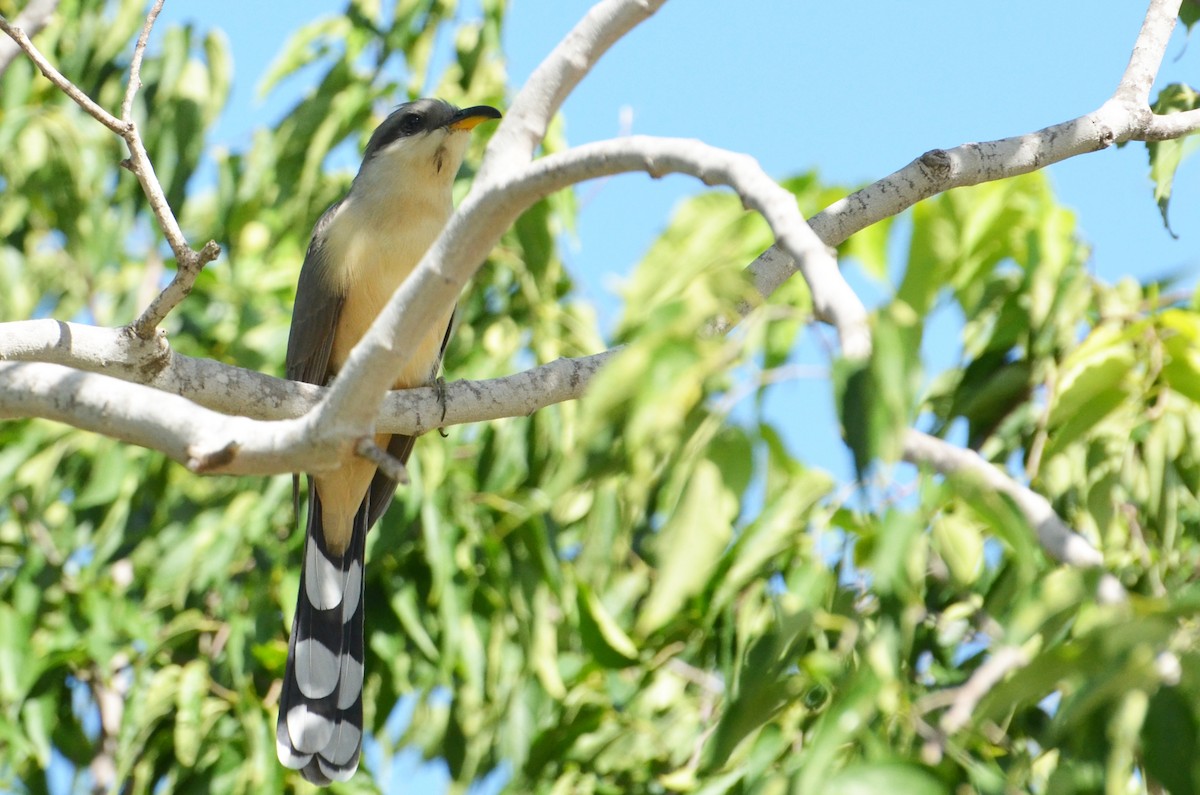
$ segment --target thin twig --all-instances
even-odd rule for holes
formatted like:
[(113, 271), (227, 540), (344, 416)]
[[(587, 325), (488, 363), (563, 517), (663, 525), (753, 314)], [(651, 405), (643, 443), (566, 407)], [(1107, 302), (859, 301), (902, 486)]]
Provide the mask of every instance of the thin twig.
[[(158, 192), (164, 212), (162, 216), (155, 212), (160, 221), (160, 227), (166, 231), (165, 223), (169, 220), (170, 224), (178, 234), (184, 247), (182, 251), (172, 244), (176, 257), (176, 273), (172, 280), (151, 302), (138, 318), (129, 327), (133, 334), (143, 339), (151, 339), (159, 323), (190, 294), (196, 279), (205, 265), (218, 257), (221, 249), (215, 241), (209, 240), (198, 253), (187, 246), (159, 187)], [(151, 199), (151, 208), (155, 208), (155, 201)], [(152, 184), (158, 185), (155, 177)], [(149, 163), (148, 157), (144, 162)]]
[[(58, 0), (31, 0), (12, 22), (12, 27), (22, 30), (27, 37), (35, 36), (49, 21), (58, 5)], [(6, 40), (0, 39), (0, 75), (1, 77), (21, 51), (15, 40)]]
[(0, 15), (0, 29), (10, 37), (48, 79), (86, 112), (113, 132), (124, 137), (128, 126), (96, 103), (85, 93), (59, 72), (32, 43), (24, 31), (8, 22), (4, 17)]
[(373, 438), (368, 436), (360, 438), (355, 447), (355, 454), (375, 464), (377, 468), (394, 481), (405, 485), (409, 484), (409, 476), (405, 464), (397, 458), (391, 455), (377, 444)]
[(121, 109), (121, 117), (128, 124), (133, 125), (132, 112), (132, 105), (136, 94), (142, 85), (140, 75), (141, 65), (151, 30), (163, 6), (163, 0), (156, 0), (147, 15), (146, 20), (134, 50), (130, 68), (130, 76)]
[(955, 690), (950, 708), (942, 716), (939, 722), (940, 729), (947, 735), (953, 734), (967, 724), (980, 701), (1009, 673), (1028, 664), (1028, 655), (1018, 647), (1006, 646), (998, 649), (983, 663), (976, 669), (967, 682)]
[(138, 338), (149, 339), (155, 334), (158, 324), (189, 294), (200, 271), (220, 254), (220, 247), (211, 240), (198, 252), (190, 247), (167, 200), (137, 127), (131, 117), (133, 100), (140, 83), (141, 63), (152, 26), (162, 6), (162, 0), (157, 0), (148, 15), (134, 52), (129, 83), (122, 107), (122, 119), (118, 119), (95, 102), (56, 69), (33, 44), (25, 33), (0, 16), (0, 29), (7, 33), (38, 67), (45, 76), (86, 112), (125, 140), (130, 153), (130, 159), (124, 163), (137, 178), (159, 227), (173, 252), (177, 265), (175, 277), (128, 328)]

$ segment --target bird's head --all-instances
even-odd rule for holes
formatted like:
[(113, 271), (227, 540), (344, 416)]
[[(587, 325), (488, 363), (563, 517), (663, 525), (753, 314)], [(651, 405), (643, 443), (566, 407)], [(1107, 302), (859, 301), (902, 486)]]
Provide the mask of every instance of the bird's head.
[(427, 98), (401, 104), (382, 122), (369, 139), (359, 173), (359, 180), (366, 174), (386, 175), (385, 179), (435, 179), (447, 187), (451, 185), (463, 161), (468, 141), (468, 132), (482, 122), (500, 118), (500, 112), (489, 106), (476, 106), (460, 109), (445, 101)]

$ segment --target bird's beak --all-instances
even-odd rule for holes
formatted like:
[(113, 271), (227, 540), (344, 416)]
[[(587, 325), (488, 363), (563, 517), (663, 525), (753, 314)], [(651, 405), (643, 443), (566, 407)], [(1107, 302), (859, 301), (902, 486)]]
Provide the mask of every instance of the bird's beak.
[(448, 125), (449, 129), (457, 131), (469, 131), (482, 122), (501, 118), (501, 112), (494, 108), (482, 105), (462, 109), (455, 113)]

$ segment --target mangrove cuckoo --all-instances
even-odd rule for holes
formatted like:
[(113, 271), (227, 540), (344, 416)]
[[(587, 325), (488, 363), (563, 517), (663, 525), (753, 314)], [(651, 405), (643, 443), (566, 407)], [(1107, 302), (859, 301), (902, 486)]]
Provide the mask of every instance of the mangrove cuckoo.
[[(403, 280), (407, 278), (444, 227), (452, 211), (452, 187), (468, 144), (468, 131), (483, 121), (501, 117), (496, 109), (481, 105), (460, 110), (441, 100), (423, 99), (400, 105), (370, 136), (361, 166), (346, 197), (326, 210), (315, 226), (299, 278), (287, 350), (286, 369), (288, 379), (323, 385), (336, 375), (353, 348)], [(317, 785), (350, 778), (358, 766), (363, 728), (362, 688), (364, 667), (363, 572), (366, 533), (391, 503), (397, 484), (364, 458), (350, 458), (338, 470), (307, 476), (309, 500), (303, 563), (277, 722), (277, 751), (280, 761)], [(410, 357), (393, 382), (396, 389), (428, 384), (435, 378), (450, 329), (452, 307), (438, 322), (410, 341)], [(380, 434), (376, 442), (403, 463), (410, 455), (415, 437)]]

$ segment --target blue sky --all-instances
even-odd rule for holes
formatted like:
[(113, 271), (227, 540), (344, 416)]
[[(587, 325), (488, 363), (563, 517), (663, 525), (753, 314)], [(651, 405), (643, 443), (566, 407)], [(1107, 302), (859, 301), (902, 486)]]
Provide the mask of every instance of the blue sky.
[[(756, 156), (771, 174), (781, 177), (816, 168), (827, 182), (860, 185), (897, 170), (928, 149), (1024, 133), (1094, 110), (1110, 95), (1127, 62), (1144, 10), (1143, 2), (1097, 3), (1093, 0), (977, 0), (878, 0), (861, 3), (821, 3), (796, 0), (674, 0), (610, 51), (564, 106), (570, 143), (603, 139), (621, 133), (623, 115), (635, 133), (693, 137)], [(1145, 147), (1136, 143), (1052, 166), (1048, 171), (1063, 203), (1077, 210), (1082, 233), (1094, 248), (1093, 273), (1106, 280), (1180, 273), (1193, 286), (1200, 263), (1200, 156), (1186, 163), (1177, 178), (1171, 213), (1178, 240), (1167, 235), (1152, 199)], [(675, 204), (700, 188), (681, 176), (659, 181), (633, 174), (583, 188), (589, 197), (579, 220), (578, 237), (564, 251), (568, 266), (610, 325), (620, 307), (614, 290), (666, 223)], [(289, 33), (302, 23), (341, 10), (335, 2), (250, 3), (225, 0), (196, 4), (168, 0), (160, 25), (189, 19), (202, 28), (222, 27), (230, 39), (236, 65), (232, 104), (213, 142), (235, 149), (248, 146), (252, 129), (273, 120), (309, 86), (293, 80), (264, 102), (257, 100), (257, 83)], [(810, 379), (780, 386), (771, 404), (780, 417), (804, 417), (789, 423), (789, 441), (808, 461), (849, 479), (851, 463), (839, 439), (828, 384)], [(513, 90), (588, 7), (586, 2), (512, 0), (506, 39)], [(1181, 80), (1200, 85), (1200, 51), (1177, 30), (1158, 84)], [(441, 789), (437, 769), (394, 771), (418, 791)], [(870, 303), (889, 291), (850, 273)], [(954, 355), (951, 346), (928, 352), (937, 359)], [(475, 4), (465, 2), (460, 13), (469, 19)], [(953, 330), (955, 318), (939, 321)]]

